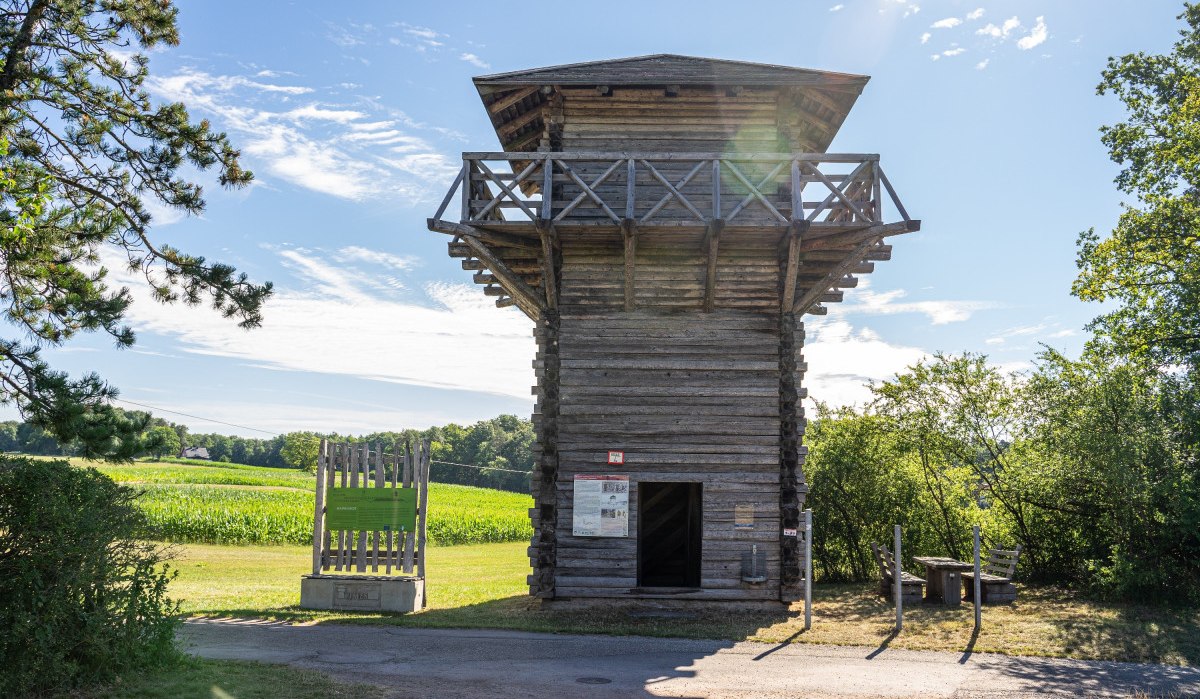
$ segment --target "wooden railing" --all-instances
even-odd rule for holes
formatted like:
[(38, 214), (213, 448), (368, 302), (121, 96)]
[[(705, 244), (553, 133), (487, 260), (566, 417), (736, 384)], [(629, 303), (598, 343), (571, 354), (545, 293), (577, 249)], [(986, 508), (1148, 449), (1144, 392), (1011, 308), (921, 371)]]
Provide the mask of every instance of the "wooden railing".
[(442, 220), (457, 191), (461, 202), (460, 223), (480, 225), (510, 222), (533, 223), (592, 223), (620, 226), (624, 220), (642, 225), (701, 225), (715, 220), (727, 225), (771, 225), (804, 221), (814, 225), (827, 224), (872, 226), (884, 223), (884, 192), (902, 221), (911, 220), (880, 166), (878, 155), (856, 154), (528, 153), (464, 152), (463, 166), (433, 219)]

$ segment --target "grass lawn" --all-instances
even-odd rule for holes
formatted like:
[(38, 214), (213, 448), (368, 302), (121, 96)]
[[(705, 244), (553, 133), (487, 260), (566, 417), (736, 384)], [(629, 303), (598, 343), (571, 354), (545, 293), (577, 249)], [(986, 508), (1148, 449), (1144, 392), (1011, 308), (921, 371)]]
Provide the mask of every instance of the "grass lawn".
[(973, 608), (967, 605), (955, 609), (921, 606), (906, 607), (904, 633), (892, 637), (894, 611), (865, 585), (824, 585), (815, 587), (813, 629), (802, 633), (803, 618), (800, 604), (788, 612), (710, 611), (666, 618), (645, 615), (645, 604), (616, 603), (585, 611), (545, 609), (526, 596), (525, 576), (528, 572), (524, 542), (429, 548), (428, 558), (428, 610), (411, 616), (298, 610), (299, 580), (311, 567), (310, 547), (240, 547), (192, 545), (180, 546), (179, 576), (170, 589), (188, 615), (249, 616), (313, 623), (330, 622), (429, 627), (480, 627), (549, 632), (626, 634), (782, 642), (801, 642), (932, 650), (965, 651), (1200, 665), (1200, 612), (1147, 605), (1096, 603), (1057, 589), (1022, 587), (1017, 605), (984, 607), (984, 630), (973, 639)]
[(77, 699), (172, 699), (183, 697), (211, 699), (273, 699), (279, 697), (294, 699), (381, 699), (389, 694), (382, 688), (371, 685), (337, 682), (320, 672), (285, 666), (224, 660), (216, 661), (187, 658), (179, 663), (145, 672), (108, 687), (70, 694)]

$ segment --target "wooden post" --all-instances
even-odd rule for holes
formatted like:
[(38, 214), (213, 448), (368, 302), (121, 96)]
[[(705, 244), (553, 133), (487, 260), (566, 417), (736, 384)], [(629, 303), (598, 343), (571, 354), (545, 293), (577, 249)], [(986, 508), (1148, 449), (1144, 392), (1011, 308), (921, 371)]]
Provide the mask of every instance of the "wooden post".
[[(421, 579), (425, 581), (426, 516), (428, 501), (428, 488), (430, 472), (431, 446), (429, 442), (424, 441), (419, 444), (418, 451), (418, 471), (420, 475), (418, 485), (420, 489), (418, 493), (419, 501), (417, 543), (417, 560), (418, 574)], [(427, 607), (428, 593), (428, 586), (426, 585), (423, 597), (422, 608)]]
[(322, 566), (322, 548), (324, 541), (324, 507), (326, 483), (325, 475), (328, 443), (323, 437), (320, 441), (316, 473), (316, 488), (313, 533), (313, 575), (320, 575)]
[(805, 560), (804, 564), (805, 578), (805, 613), (804, 630), (810, 630), (812, 621), (812, 564), (811, 560), (812, 552), (812, 512), (811, 508), (804, 511), (805, 546), (804, 550)]
[(973, 534), (974, 573), (973, 584), (974, 614), (975, 630), (981, 629), (981, 579), (980, 540), (980, 525), (973, 525)]
[(903, 627), (902, 592), (903, 592), (902, 581), (901, 556), (901, 527), (898, 523), (894, 528), (893, 574), (896, 617), (896, 632), (901, 631)]

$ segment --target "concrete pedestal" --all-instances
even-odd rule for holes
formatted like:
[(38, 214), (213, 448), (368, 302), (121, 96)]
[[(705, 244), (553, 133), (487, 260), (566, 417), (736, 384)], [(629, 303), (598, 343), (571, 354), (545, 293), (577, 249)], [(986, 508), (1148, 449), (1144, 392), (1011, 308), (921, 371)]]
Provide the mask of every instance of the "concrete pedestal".
[(307, 575), (302, 577), (300, 606), (305, 609), (320, 610), (396, 612), (415, 612), (424, 607), (424, 578), (398, 578), (363, 576)]

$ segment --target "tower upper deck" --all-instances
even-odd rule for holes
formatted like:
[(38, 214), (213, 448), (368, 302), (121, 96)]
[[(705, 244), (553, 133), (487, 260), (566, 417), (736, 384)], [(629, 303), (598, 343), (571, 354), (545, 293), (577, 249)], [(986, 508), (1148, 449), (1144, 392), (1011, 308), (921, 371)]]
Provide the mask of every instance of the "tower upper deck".
[[(428, 227), (454, 237), (449, 249), (501, 305), (516, 305), (533, 318), (548, 309), (577, 298), (606, 307), (673, 307), (681, 299), (705, 311), (725, 306), (799, 313), (823, 313), (821, 302), (841, 300), (841, 291), (891, 253), (884, 237), (920, 229), (903, 207), (874, 154), (838, 154), (825, 152), (869, 79), (865, 76), (668, 54), (533, 69), (479, 77), (474, 80), (503, 151), (463, 153), (463, 167)], [(648, 270), (661, 266), (654, 258), (697, 270), (699, 291), (681, 297), (670, 284), (662, 294), (650, 293)], [(610, 253), (616, 285), (568, 285), (585, 249), (592, 263)], [(723, 289), (722, 280), (742, 278), (750, 264), (762, 269), (752, 284)], [(719, 275), (721, 264), (735, 264), (737, 274)]]

